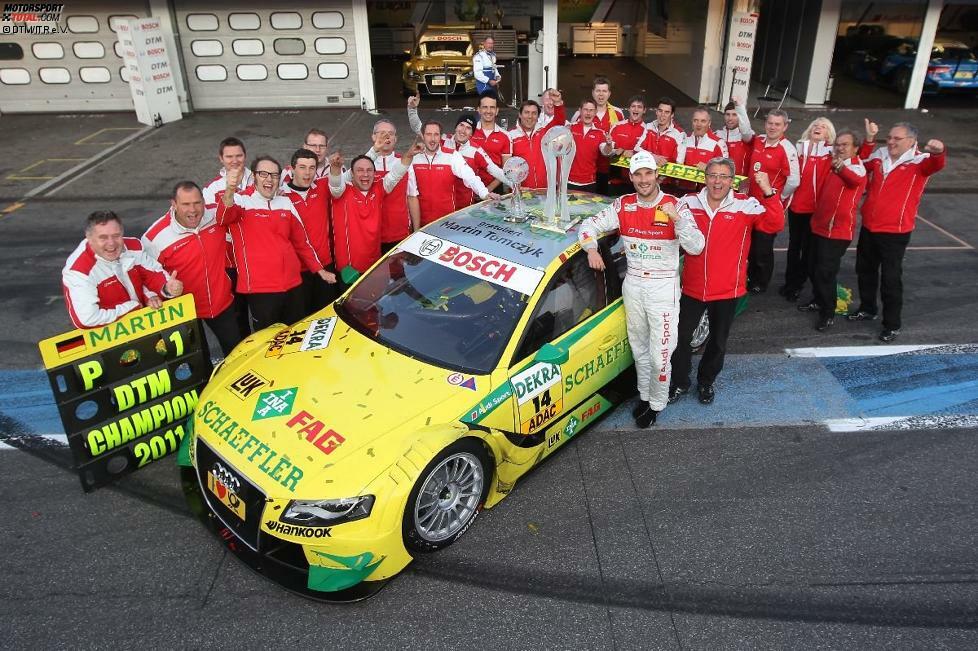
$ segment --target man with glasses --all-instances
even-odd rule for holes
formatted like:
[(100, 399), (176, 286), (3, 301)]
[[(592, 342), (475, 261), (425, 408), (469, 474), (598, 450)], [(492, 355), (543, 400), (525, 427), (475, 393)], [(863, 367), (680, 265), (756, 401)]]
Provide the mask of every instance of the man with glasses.
[[(389, 193), (384, 194), (381, 203), (381, 223), (380, 230), (381, 252), (386, 253), (391, 250), (401, 241), (410, 234), (411, 222), (407, 202), (407, 175), (405, 174)], [(372, 130), (373, 146), (365, 154), (374, 161), (376, 177), (382, 179), (394, 169), (400, 158), (395, 152), (397, 141), (397, 131), (395, 126), (390, 120), (382, 119), (376, 122)]]
[(240, 271), (237, 283), (237, 291), (246, 296), (256, 332), (277, 323), (293, 323), (304, 316), (300, 286), (302, 265), (313, 270), (326, 282), (335, 282), (335, 276), (326, 270), (308, 239), (300, 217), (289, 199), (279, 195), (281, 165), (272, 157), (264, 155), (256, 158), (252, 164), (256, 184), (242, 192), (235, 192), (243, 170), (235, 169), (228, 172), (228, 191), (220, 192), (217, 210), (217, 223), (227, 227), (233, 239), (236, 263)]
[(754, 181), (760, 192), (760, 200), (732, 191), (732, 185), (735, 173), (735, 164), (730, 158), (713, 158), (706, 166), (706, 185), (699, 193), (687, 195), (679, 203), (679, 208), (688, 208), (705, 238), (705, 246), (700, 254), (686, 254), (682, 275), (682, 293), (678, 331), (678, 344), (672, 356), (672, 384), (668, 402), (674, 402), (689, 392), (692, 351), (691, 338), (705, 310), (709, 317), (710, 333), (697, 371), (698, 397), (701, 404), (711, 404), (715, 396), (714, 383), (723, 366), (728, 338), (738, 299), (746, 293), (746, 256), (752, 230), (758, 228), (776, 232), (784, 225), (784, 208), (766, 173), (754, 173)]
[(857, 249), (856, 268), (860, 298), (859, 308), (847, 316), (850, 321), (874, 320), (878, 317), (877, 294), (881, 297), (883, 321), (879, 341), (891, 342), (900, 334), (902, 305), (902, 261), (914, 227), (919, 204), (927, 181), (931, 175), (943, 169), (946, 163), (946, 147), (942, 141), (934, 139), (928, 141), (922, 153), (917, 148), (918, 130), (911, 123), (899, 122), (892, 127), (884, 147), (871, 151), (880, 127), (867, 119), (865, 123), (866, 139), (860, 151), (868, 176), (867, 197), (861, 208), (862, 222)]
[(704, 238), (689, 210), (677, 209), (677, 199), (659, 190), (656, 163), (649, 152), (640, 152), (631, 157), (629, 171), (636, 192), (616, 199), (611, 206), (586, 219), (580, 226), (578, 236), (592, 269), (603, 271), (606, 265), (596, 243), (601, 233), (619, 230), (626, 254), (627, 272), (623, 286), (623, 298), (626, 316), (627, 334), (635, 362), (640, 402), (633, 411), (637, 427), (644, 428), (655, 423), (659, 412), (667, 406), (671, 373), (670, 357), (677, 344), (676, 332), (679, 304), (679, 279), (680, 247), (689, 254), (699, 253), (704, 245)]
[[(316, 169), (314, 180), (327, 179), (329, 171), (327, 161), (327, 156), (328, 138), (325, 132), (317, 128), (311, 128), (305, 136), (303, 143), (302, 148), (313, 152), (316, 156)], [(288, 166), (282, 174), (282, 185), (284, 190), (286, 185), (292, 180), (292, 166)], [(325, 185), (326, 180), (322, 181)]]

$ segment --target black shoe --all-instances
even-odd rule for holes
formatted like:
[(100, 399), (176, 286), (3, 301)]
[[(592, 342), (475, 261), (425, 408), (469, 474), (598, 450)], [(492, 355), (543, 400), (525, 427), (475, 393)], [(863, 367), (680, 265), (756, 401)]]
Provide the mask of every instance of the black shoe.
[(766, 287), (759, 285), (755, 285), (748, 286), (748, 291), (752, 294), (760, 294), (766, 292)]
[(784, 295), (785, 299), (789, 302), (796, 302), (800, 297), (800, 290), (788, 290)]
[(834, 317), (828, 317), (826, 318), (820, 318), (820, 319), (815, 329), (820, 332), (823, 332), (830, 328), (834, 323)]
[(896, 339), (900, 333), (900, 329), (885, 329), (880, 332), (879, 339), (880, 341), (886, 343), (890, 342)]
[(685, 388), (676, 386), (670, 388), (668, 403), (671, 404), (681, 399), (685, 395), (690, 391), (688, 387)]
[(635, 419), (636, 426), (640, 428), (646, 428), (655, 423), (656, 421), (658, 412), (649, 407)]
[(810, 301), (810, 302), (798, 305), (797, 309), (802, 312), (816, 312), (821, 310), (821, 306), (814, 301)]
[(646, 401), (639, 400), (637, 404), (632, 411), (632, 417), (637, 418), (648, 409), (650, 408), (650, 402)]
[(858, 310), (858, 311), (847, 314), (846, 318), (850, 321), (872, 321), (878, 319), (878, 314), (869, 312), (862, 310)]
[(707, 385), (698, 385), (698, 398), (700, 403), (706, 405), (713, 403), (715, 396), (715, 390), (713, 384)]

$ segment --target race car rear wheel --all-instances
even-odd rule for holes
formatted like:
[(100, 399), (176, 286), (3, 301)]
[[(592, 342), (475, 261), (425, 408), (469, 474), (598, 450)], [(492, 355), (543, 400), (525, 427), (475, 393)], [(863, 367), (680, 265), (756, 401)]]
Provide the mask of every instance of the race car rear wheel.
[(405, 510), (403, 522), (404, 545), (410, 550), (423, 553), (433, 552), (451, 545), (466, 532), (481, 510), (489, 489), (488, 462), (487, 456), (481, 444), (472, 440), (461, 440), (444, 449), (423, 471), (411, 492)]

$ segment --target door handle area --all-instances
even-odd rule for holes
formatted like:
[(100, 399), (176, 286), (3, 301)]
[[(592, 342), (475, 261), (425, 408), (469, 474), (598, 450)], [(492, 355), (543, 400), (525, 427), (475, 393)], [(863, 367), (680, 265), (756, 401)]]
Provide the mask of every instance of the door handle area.
[(603, 350), (610, 348), (617, 342), (617, 338), (614, 334), (610, 334), (600, 341), (599, 348)]

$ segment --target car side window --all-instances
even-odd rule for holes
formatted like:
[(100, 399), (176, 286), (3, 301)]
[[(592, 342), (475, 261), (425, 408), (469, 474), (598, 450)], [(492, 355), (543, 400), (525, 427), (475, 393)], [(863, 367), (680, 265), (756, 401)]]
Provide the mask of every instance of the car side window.
[[(579, 251), (557, 271), (537, 305), (514, 359), (515, 362), (535, 353), (544, 344), (552, 341), (605, 307), (604, 274), (590, 269), (585, 251)], [(600, 277), (602, 286), (597, 285)]]

